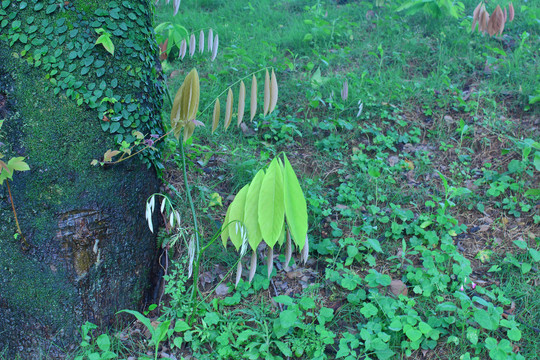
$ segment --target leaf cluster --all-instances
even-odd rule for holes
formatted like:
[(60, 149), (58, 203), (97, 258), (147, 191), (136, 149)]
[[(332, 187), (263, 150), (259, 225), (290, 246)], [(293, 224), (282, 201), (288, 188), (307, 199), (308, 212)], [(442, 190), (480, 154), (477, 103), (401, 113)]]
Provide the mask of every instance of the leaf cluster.
[[(225, 247), (229, 238), (237, 251), (242, 247), (241, 256), (245, 254), (248, 243), (252, 250), (250, 282), (255, 273), (257, 258), (256, 251), (261, 242), (265, 243), (269, 250), (267, 256), (268, 276), (272, 273), (273, 255), (273, 249), (276, 244), (282, 245), (286, 243), (285, 256), (285, 266), (290, 262), (293, 246), (293, 242), (302, 252), (302, 257), (306, 262), (308, 252), (307, 233), (308, 227), (306, 201), (296, 175), (290, 163), (284, 153), (283, 161), (279, 158), (273, 158), (266, 171), (262, 169), (256, 174), (250, 184), (245, 185), (238, 193), (228, 208), (222, 229), (221, 238)], [(241, 263), (239, 262), (236, 284), (238, 283), (241, 273)]]

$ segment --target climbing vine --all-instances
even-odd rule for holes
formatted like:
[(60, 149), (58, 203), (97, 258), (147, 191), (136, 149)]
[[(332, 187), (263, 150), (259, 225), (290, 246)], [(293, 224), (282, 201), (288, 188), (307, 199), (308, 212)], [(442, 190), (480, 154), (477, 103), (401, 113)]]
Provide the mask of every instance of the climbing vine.
[[(114, 135), (115, 142), (123, 147), (130, 147), (137, 142), (139, 134), (159, 136), (163, 134), (161, 116), (163, 89), (157, 79), (159, 63), (156, 58), (158, 50), (149, 14), (151, 4), (145, 0), (135, 1), (109, 2), (87, 1), (60, 2), (53, 0), (35, 0), (25, 1), (3, 0), (0, 6), (0, 41), (6, 41), (13, 51), (12, 56), (26, 60), (30, 65), (43, 70), (50, 84), (47, 88), (56, 95), (70, 98), (80, 106), (86, 106), (97, 111), (96, 123), (88, 126), (101, 126), (102, 130)], [(159, 147), (145, 149), (145, 162), (159, 165)]]

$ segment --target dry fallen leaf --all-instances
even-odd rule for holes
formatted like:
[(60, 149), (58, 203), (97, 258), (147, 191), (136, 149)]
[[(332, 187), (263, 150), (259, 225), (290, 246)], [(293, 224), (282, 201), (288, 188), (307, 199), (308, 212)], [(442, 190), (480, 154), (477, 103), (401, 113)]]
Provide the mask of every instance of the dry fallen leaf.
[(392, 280), (390, 286), (389, 284), (389, 289), (391, 293), (397, 297), (401, 294), (405, 295), (406, 297), (408, 294), (408, 290), (405, 284), (400, 280)]
[(221, 283), (216, 288), (215, 292), (217, 296), (223, 297), (227, 295), (229, 291), (228, 285)]
[(490, 226), (488, 225), (482, 225), (480, 226), (479, 227), (479, 232), (484, 232), (489, 230)]

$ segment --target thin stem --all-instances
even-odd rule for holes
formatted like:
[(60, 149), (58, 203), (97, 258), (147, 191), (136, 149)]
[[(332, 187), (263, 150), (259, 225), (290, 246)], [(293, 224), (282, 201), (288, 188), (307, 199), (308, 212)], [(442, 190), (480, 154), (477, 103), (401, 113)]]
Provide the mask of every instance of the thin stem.
[[(201, 257), (200, 250), (200, 241), (198, 227), (197, 218), (193, 202), (191, 195), (190, 187), (188, 182), (186, 165), (184, 147), (183, 140), (178, 140), (179, 144), (182, 161), (182, 169), (185, 188), (193, 219), (194, 230), (195, 236), (195, 240), (197, 259), (194, 264), (193, 279), (193, 285), (191, 297), (191, 302), (193, 305), (198, 289), (198, 282), (199, 268)], [(168, 86), (166, 87), (166, 93), (169, 101), (172, 106), (173, 102)], [(195, 306), (190, 317), (189, 323), (190, 323), (196, 310)]]
[(182, 160), (182, 164), (183, 176), (186, 193), (192, 214), (193, 220), (195, 237), (196, 241), (196, 251), (198, 260), (197, 261), (194, 273), (194, 289), (192, 293), (192, 300), (194, 299), (197, 286), (196, 287), (198, 275), (198, 264), (200, 256), (199, 255), (200, 241), (197, 220), (196, 214), (193, 202), (191, 195), (190, 187), (188, 182), (186, 165), (184, 149), (183, 141), (179, 141)]
[(23, 249), (28, 249), (29, 245), (26, 240), (22, 233), (18, 220), (17, 214), (15, 208), (10, 188), (8, 179), (6, 179), (6, 184), (8, 191), (8, 193), (12, 207), (12, 209), (14, 216), (16, 224), (17, 229), (17, 233), (21, 236), (23, 244)]

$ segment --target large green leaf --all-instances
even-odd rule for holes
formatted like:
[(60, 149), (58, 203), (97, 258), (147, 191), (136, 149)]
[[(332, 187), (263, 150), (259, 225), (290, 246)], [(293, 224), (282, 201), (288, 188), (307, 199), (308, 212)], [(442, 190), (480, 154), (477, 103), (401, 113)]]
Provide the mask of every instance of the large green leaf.
[(262, 181), (259, 198), (258, 209), (258, 220), (262, 236), (267, 245), (272, 248), (280, 237), (283, 226), (285, 209), (284, 204), (284, 193), (283, 174), (276, 158), (271, 163)]
[(254, 252), (256, 251), (259, 244), (262, 240), (262, 236), (258, 220), (258, 209), (260, 190), (265, 174), (264, 170), (260, 170), (255, 176), (252, 181), (246, 196), (244, 216), (244, 223), (246, 227), (249, 243)]
[(305, 198), (297, 177), (290, 163), (284, 154), (284, 193), (285, 215), (293, 241), (302, 249), (304, 246), (308, 228), (308, 224), (307, 207)]
[(229, 229), (229, 236), (237, 251), (243, 243), (242, 234), (242, 229), (244, 226), (244, 215), (246, 196), (250, 187), (248, 183), (240, 190), (233, 201), (229, 206), (230, 210), (228, 222), (232, 222)]

